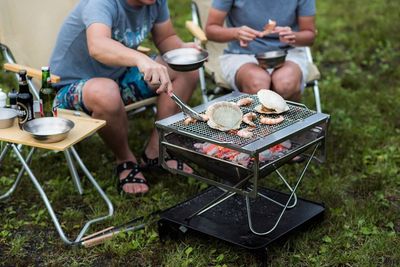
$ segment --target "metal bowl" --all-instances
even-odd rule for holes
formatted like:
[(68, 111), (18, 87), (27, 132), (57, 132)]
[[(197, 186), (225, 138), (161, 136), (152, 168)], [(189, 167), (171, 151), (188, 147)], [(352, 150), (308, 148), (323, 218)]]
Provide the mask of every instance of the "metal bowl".
[(70, 120), (64, 118), (56, 117), (47, 117), (43, 118), (39, 118), (26, 122), (23, 126), (23, 130), (31, 134), (32, 137), (37, 140), (44, 143), (51, 143), (60, 141), (65, 139), (70, 131), (74, 127), (74, 123)]
[(277, 50), (275, 51), (271, 51), (263, 53), (259, 53), (255, 55), (255, 56), (258, 61), (259, 65), (263, 68), (267, 69), (268, 68), (278, 68), (282, 66), (284, 64), (287, 53), (287, 51), (283, 50)]
[(208, 52), (204, 50), (201, 50), (193, 48), (178, 48), (180, 49), (175, 49), (167, 52), (162, 56), (164, 61), (174, 70), (179, 71), (190, 71), (195, 70), (201, 67), (208, 58)]
[(0, 129), (8, 128), (13, 126), (16, 116), (17, 118), (18, 113), (15, 109), (5, 108), (0, 108)]

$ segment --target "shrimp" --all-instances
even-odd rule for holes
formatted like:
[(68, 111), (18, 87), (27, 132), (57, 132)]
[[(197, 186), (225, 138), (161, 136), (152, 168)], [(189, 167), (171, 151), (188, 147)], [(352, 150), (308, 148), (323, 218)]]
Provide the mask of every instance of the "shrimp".
[(276, 25), (276, 21), (269, 19), (267, 24), (265, 24), (264, 29), (264, 31), (262, 33), (263, 36), (270, 34), (275, 29)]
[(254, 112), (248, 112), (250, 113), (246, 113), (243, 117), (242, 121), (250, 126), (254, 127), (256, 126), (253, 122), (254, 118), (255, 120), (257, 116)]
[(248, 106), (252, 104), (253, 103), (253, 99), (250, 97), (245, 97), (247, 98), (243, 98), (237, 101), (236, 104), (236, 105), (240, 107), (241, 106)]
[(251, 132), (255, 129), (251, 127), (247, 127), (247, 128), (242, 129), (237, 132), (237, 135), (243, 138), (251, 138), (253, 136), (253, 132)]
[(196, 123), (197, 121), (197, 120), (191, 117), (187, 117), (184, 121), (183, 124), (186, 126), (190, 124)]
[[(186, 126), (190, 124), (196, 123), (197, 121), (196, 119), (191, 117), (187, 117), (184, 121), (183, 124)], [(209, 117), (205, 114), (198, 114), (203, 118), (204, 122), (205, 122), (209, 120)]]
[(264, 116), (260, 116), (260, 122), (261, 124), (272, 125), (278, 124), (282, 122), (283, 120), (284, 122), (284, 117), (280, 115), (281, 116), (279, 116), (275, 118), (268, 117)]

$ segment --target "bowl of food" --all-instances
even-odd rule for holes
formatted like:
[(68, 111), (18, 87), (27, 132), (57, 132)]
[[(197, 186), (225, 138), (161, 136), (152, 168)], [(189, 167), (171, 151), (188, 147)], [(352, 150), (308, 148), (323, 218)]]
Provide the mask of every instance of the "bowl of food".
[(204, 50), (200, 49), (192, 48), (180, 48), (172, 50), (165, 53), (162, 57), (165, 62), (174, 70), (179, 71), (190, 71), (195, 70), (203, 66), (204, 62), (208, 59), (208, 52)]
[(63, 118), (57, 117), (45, 117), (43, 118), (39, 118), (26, 122), (23, 126), (23, 130), (29, 133), (32, 137), (38, 141), (45, 143), (49, 143), (58, 142), (64, 140), (68, 135), (71, 130), (74, 126), (74, 124), (71, 120)]
[(263, 68), (267, 69), (268, 68), (277, 68), (281, 67), (284, 63), (286, 58), (287, 52), (288, 51), (282, 50), (275, 50), (277, 51), (272, 51), (261, 53), (257, 53), (255, 56), (258, 61), (259, 65)]
[(13, 126), (14, 124), (15, 118), (17, 117), (18, 113), (15, 109), (5, 108), (0, 108), (0, 129), (8, 128)]

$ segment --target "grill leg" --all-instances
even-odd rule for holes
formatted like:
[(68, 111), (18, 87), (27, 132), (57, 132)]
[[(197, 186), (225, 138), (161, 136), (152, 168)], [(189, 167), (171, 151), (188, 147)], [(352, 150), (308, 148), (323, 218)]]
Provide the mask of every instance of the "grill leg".
[[(251, 210), (250, 201), (248, 196), (247, 195), (245, 199), (246, 201), (246, 205), (248, 220), (249, 227), (252, 233), (256, 234), (257, 235), (266, 235), (272, 232), (278, 225), (284, 213), (289, 206), (289, 204), (294, 196), (297, 189), (300, 183), (303, 178), (305, 173), (308, 168), (309, 165), (319, 146), (319, 144), (317, 144), (314, 148), (311, 156), (306, 163), (306, 164), (298, 178), (296, 183), (289, 197), (289, 198), (283, 208), (274, 225), (268, 230), (264, 232), (259, 232), (255, 230), (254, 229), (251, 216)], [(273, 202), (277, 204), (276, 200)], [(291, 189), (290, 185), (289, 188)]]

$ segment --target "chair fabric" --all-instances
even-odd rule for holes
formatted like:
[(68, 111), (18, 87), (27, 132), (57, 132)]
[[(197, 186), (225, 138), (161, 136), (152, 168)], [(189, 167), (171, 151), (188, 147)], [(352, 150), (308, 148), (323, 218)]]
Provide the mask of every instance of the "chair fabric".
[(8, 47), (12, 53), (17, 63), (30, 66), (39, 70), (43, 65), (47, 65), (57, 37), (58, 32), (64, 20), (69, 12), (79, 0), (64, 0), (60, 1), (50, 0), (0, 0), (0, 42)]

